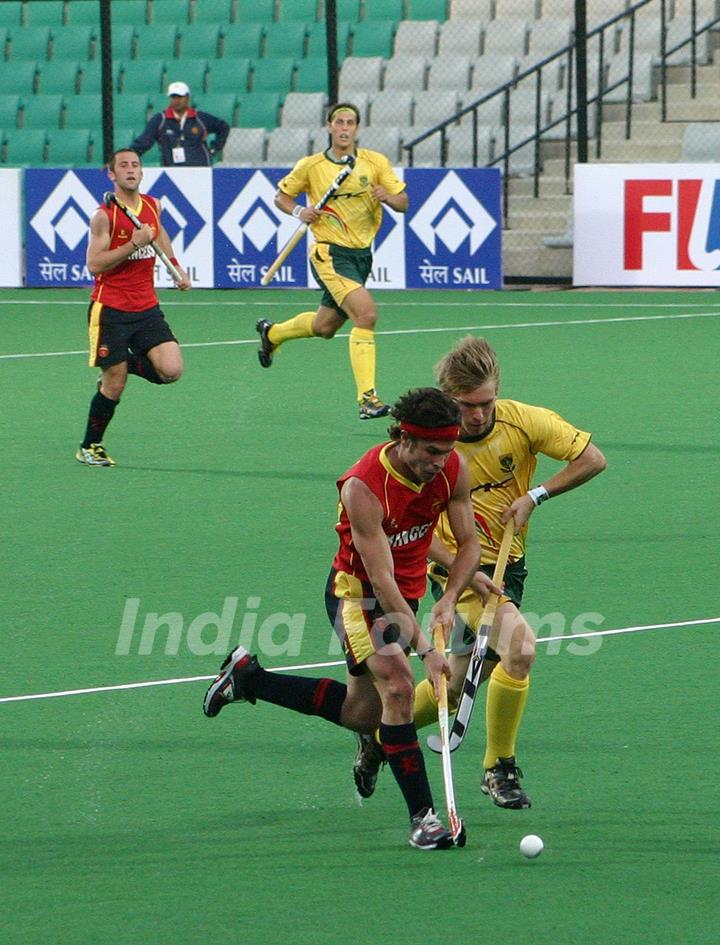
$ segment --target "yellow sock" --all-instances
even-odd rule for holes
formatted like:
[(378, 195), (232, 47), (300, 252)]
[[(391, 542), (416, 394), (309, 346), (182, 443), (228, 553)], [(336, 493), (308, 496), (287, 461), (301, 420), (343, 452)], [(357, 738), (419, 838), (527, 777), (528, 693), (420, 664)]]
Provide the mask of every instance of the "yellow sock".
[[(414, 720), (417, 730), (438, 721), (438, 705), (433, 686), (429, 679), (425, 679), (416, 686), (414, 709)], [(448, 706), (450, 713), (454, 712), (457, 706), (456, 702), (449, 693), (448, 700)]]
[(273, 345), (278, 346), (288, 340), (311, 337), (315, 334), (311, 328), (316, 312), (304, 312), (284, 322), (275, 324), (269, 329), (267, 337)]
[(352, 327), (349, 337), (349, 353), (352, 371), (356, 382), (358, 402), (362, 399), (363, 394), (375, 388), (376, 355), (374, 331), (370, 329)]
[(529, 692), (529, 677), (519, 680), (509, 676), (499, 663), (493, 671), (488, 684), (486, 715), (487, 744), (483, 764), (486, 769), (492, 767), (499, 757), (510, 757), (516, 755), (515, 746), (516, 738), (522, 719)]

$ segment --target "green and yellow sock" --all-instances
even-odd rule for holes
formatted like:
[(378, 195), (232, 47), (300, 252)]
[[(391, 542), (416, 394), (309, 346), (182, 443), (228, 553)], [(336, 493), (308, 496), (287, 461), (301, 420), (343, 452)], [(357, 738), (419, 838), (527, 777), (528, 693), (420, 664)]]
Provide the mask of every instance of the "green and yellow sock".
[(314, 337), (314, 333), (312, 327), (312, 323), (315, 317), (316, 312), (303, 312), (284, 322), (274, 324), (269, 330), (267, 336), (270, 342), (276, 347), (289, 340), (311, 337)]
[(497, 758), (515, 756), (515, 746), (517, 734), (521, 723), (529, 691), (529, 677), (519, 680), (508, 675), (499, 663), (493, 671), (488, 684), (486, 715), (487, 742), (483, 765), (486, 770), (495, 765)]

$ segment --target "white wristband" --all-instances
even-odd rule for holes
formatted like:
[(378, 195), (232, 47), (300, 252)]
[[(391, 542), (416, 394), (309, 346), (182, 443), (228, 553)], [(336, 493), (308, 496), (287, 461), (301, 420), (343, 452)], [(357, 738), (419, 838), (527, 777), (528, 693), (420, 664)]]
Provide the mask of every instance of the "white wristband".
[(544, 486), (541, 485), (528, 490), (527, 494), (528, 494), (536, 507), (538, 506), (543, 502), (550, 498), (548, 493)]
[(304, 208), (301, 205), (297, 204), (293, 207), (292, 211), (292, 215), (297, 218), (300, 218), (302, 212)]

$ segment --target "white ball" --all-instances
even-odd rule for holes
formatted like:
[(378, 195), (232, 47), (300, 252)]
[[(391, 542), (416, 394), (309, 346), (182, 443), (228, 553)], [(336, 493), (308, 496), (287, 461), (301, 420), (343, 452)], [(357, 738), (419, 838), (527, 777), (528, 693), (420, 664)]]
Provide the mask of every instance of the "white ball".
[(531, 834), (523, 837), (520, 843), (520, 850), (523, 855), (528, 858), (535, 858), (539, 856), (543, 850), (544, 846), (542, 839), (539, 836)]

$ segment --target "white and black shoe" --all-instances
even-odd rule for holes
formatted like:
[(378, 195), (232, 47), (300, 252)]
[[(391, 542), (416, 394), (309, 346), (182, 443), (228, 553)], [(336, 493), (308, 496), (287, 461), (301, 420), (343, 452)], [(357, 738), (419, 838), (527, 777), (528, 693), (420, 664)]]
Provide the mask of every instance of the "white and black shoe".
[(260, 668), (256, 656), (252, 655), (242, 646), (238, 646), (226, 658), (221, 667), (221, 671), (207, 690), (203, 703), (204, 714), (209, 717), (215, 717), (225, 705), (235, 702), (247, 701), (254, 705), (256, 700), (247, 690), (248, 677)]
[(379, 770), (386, 762), (385, 754), (382, 748), (373, 735), (357, 734), (358, 749), (353, 766), (353, 776), (358, 794), (363, 798), (370, 798), (375, 790)]
[(519, 779), (523, 776), (523, 771), (516, 765), (515, 756), (506, 758), (498, 758), (494, 766), (485, 770), (481, 788), (482, 793), (489, 795), (497, 806), (507, 809), (529, 809), (532, 801), (523, 789)]
[(454, 845), (451, 832), (444, 827), (432, 808), (425, 808), (412, 818), (409, 842), (414, 848), (423, 850), (446, 849)]

